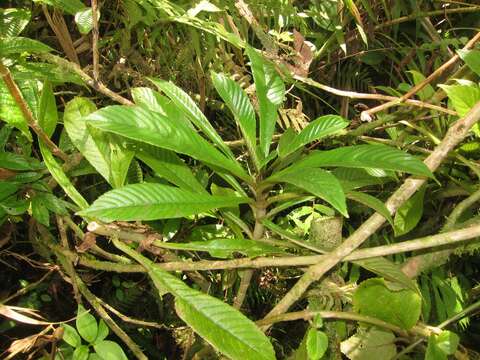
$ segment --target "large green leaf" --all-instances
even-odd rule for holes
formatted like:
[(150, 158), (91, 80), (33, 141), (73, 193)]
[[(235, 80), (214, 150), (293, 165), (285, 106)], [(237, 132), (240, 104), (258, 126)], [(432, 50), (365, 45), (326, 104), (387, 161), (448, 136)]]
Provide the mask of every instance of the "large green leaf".
[(38, 160), (34, 158), (29, 158), (15, 153), (7, 152), (0, 151), (0, 163), (1, 167), (12, 170), (16, 170), (20, 171), (25, 170), (38, 170), (43, 168), (42, 164)]
[(269, 182), (285, 182), (301, 188), (315, 195), (328, 202), (344, 216), (348, 217), (345, 196), (341, 185), (334, 175), (322, 169), (302, 167), (294, 170), (296, 171), (283, 171), (273, 175), (266, 180)]
[(395, 236), (400, 236), (406, 234), (415, 228), (421, 219), (423, 212), (423, 205), (424, 201), (425, 187), (422, 187), (421, 189), (403, 204), (397, 211), (394, 218), (394, 228)]
[(115, 189), (104, 194), (95, 201), (90, 208), (80, 212), (79, 215), (94, 217), (107, 222), (119, 220), (127, 221), (140, 220), (153, 220), (167, 218), (178, 218), (198, 214), (213, 209), (232, 206), (248, 202), (250, 199), (233, 196), (214, 196), (207, 194), (202, 194), (196, 193), (170, 186), (160, 184), (148, 183), (128, 185), (119, 189)]
[(406, 330), (410, 329), (416, 324), (419, 319), (421, 311), (421, 296), (415, 291), (409, 289), (395, 290), (391, 290), (382, 278), (372, 278), (362, 282), (354, 293), (353, 300), (354, 309), (360, 313), (365, 315), (374, 317), (398, 326)]
[(11, 37), (18, 36), (23, 30), (26, 26), (30, 20), (31, 16), (31, 12), (29, 10), (20, 8), (10, 8), (6, 9), (0, 9), (0, 32), (1, 36), (6, 37)]
[(74, 15), (79, 11), (85, 8), (86, 7), (81, 0), (33, 0), (34, 2), (41, 3), (53, 6), (58, 8), (66, 12), (71, 15)]
[(187, 117), (183, 118), (179, 116), (179, 112), (177, 106), (168, 98), (153, 90), (149, 88), (143, 87), (138, 87), (131, 90), (132, 97), (135, 103), (136, 104), (144, 107), (151, 111), (155, 111), (166, 117), (171, 117), (177, 121), (181, 121), (188, 122)]
[(181, 112), (186, 115), (189, 120), (198, 128), (216, 145), (229, 157), (234, 158), (234, 157), (231, 151), (216, 131), (202, 112), (188, 94), (174, 84), (173, 83), (157, 79), (150, 78), (150, 81), (154, 84), (169, 97)]
[(358, 265), (374, 273), (379, 276), (384, 278), (392, 282), (395, 282), (410, 290), (417, 292), (419, 291), (415, 281), (409, 278), (402, 270), (400, 265), (396, 264), (389, 260), (383, 257), (376, 257), (365, 259), (352, 261), (353, 263)]
[(87, 123), (102, 130), (112, 132), (134, 140), (147, 143), (156, 146), (188, 155), (194, 158), (202, 161), (214, 167), (222, 168), (245, 180), (249, 180), (249, 177), (238, 163), (234, 160), (226, 157), (191, 128), (180, 121), (162, 116), (160, 113), (148, 110), (140, 106), (109, 106), (95, 112), (86, 118)]
[(62, 188), (65, 192), (74, 202), (80, 209), (84, 209), (88, 207), (88, 203), (78, 191), (71, 182), (63, 170), (60, 164), (59, 165), (53, 155), (47, 147), (40, 142), (40, 150), (44, 161), (50, 173), (55, 180)]
[(217, 91), (231, 111), (242, 133), (248, 148), (258, 168), (259, 164), (257, 157), (256, 138), (256, 119), (254, 109), (247, 95), (241, 87), (234, 81), (228, 78), (223, 74), (219, 74), (212, 72), (212, 81)]
[(357, 168), (335, 168), (332, 172), (335, 176), (340, 182), (344, 190), (347, 191), (371, 185), (376, 185), (383, 184), (393, 179), (389, 178), (383, 177), (378, 177), (370, 175), (365, 169)]
[(203, 251), (208, 252), (212, 257), (226, 258), (230, 257), (233, 253), (241, 253), (249, 257), (255, 257), (264, 255), (279, 254), (284, 252), (280, 249), (267, 243), (259, 241), (244, 239), (233, 239), (227, 238), (223, 239), (216, 239), (205, 241), (197, 241), (186, 243), (165, 242), (160, 247), (178, 250)]
[(267, 157), (270, 151), (270, 145), (275, 128), (276, 122), (278, 116), (277, 111), (283, 102), (285, 91), (285, 87), (283, 81), (272, 64), (266, 62), (258, 52), (253, 48), (246, 46), (246, 52), (251, 62), (251, 66), (254, 80), (259, 107), (260, 128), (259, 133), (260, 151), (264, 157)]
[(296, 172), (299, 168), (322, 167), (332, 167), (371, 168), (378, 168), (378, 169), (399, 171), (424, 176), (433, 177), (432, 173), (423, 162), (403, 151), (390, 147), (382, 145), (358, 145), (356, 146), (348, 146), (326, 151), (314, 151), (295, 164), (284, 170), (279, 173), (288, 172)]
[(223, 301), (215, 298), (189, 287), (176, 277), (157, 267), (149, 260), (119, 241), (114, 241), (115, 245), (144, 266), (156, 286), (162, 294), (166, 291), (171, 293), (175, 298), (175, 302), (177, 313), (190, 327), (220, 352), (234, 360), (256, 359), (261, 360), (275, 360), (275, 354), (272, 346), (265, 334), (250, 320), (241, 313)]
[(373, 209), (387, 219), (388, 222), (393, 225), (393, 221), (390, 213), (386, 207), (383, 202), (372, 196), (368, 194), (360, 192), (353, 191), (349, 191), (346, 195), (349, 199), (353, 200), (369, 207)]
[(459, 49), (461, 50), (457, 50), (457, 52), (461, 58), (473, 72), (475, 72), (479, 77), (480, 75), (480, 50), (469, 50)]
[(84, 118), (96, 110), (95, 104), (86, 98), (76, 97), (65, 106), (64, 117), (64, 125), (68, 135), (74, 145), (97, 171), (101, 175), (107, 180), (112, 187), (117, 188), (123, 186), (128, 171), (129, 165), (133, 157), (134, 153), (122, 146), (116, 137), (98, 130), (89, 128)]
[(38, 41), (29, 38), (19, 37), (8, 37), (6, 38), (0, 38), (0, 56), (5, 57), (12, 54), (16, 54), (25, 52), (28, 53), (41, 53), (50, 52), (54, 50), (46, 45)]
[(279, 156), (283, 158), (305, 145), (309, 143), (320, 139), (324, 137), (335, 133), (348, 126), (349, 122), (340, 116), (334, 115), (327, 115), (318, 118), (309, 124), (297, 135), (290, 141), (279, 141), (278, 152)]
[(48, 136), (51, 137), (55, 129), (58, 122), (58, 115), (55, 97), (53, 91), (53, 89), (50, 82), (46, 81), (44, 84), (41, 95), (39, 106), (39, 111), (38, 120), (39, 124), (43, 129)]
[(188, 166), (172, 151), (167, 150), (147, 145), (142, 145), (136, 152), (136, 157), (146, 164), (157, 174), (180, 188), (194, 192), (205, 193), (205, 189), (197, 179)]
[(439, 85), (447, 94), (452, 103), (455, 110), (458, 114), (461, 117), (465, 116), (476, 103), (480, 101), (480, 87), (474, 83), (470, 85)]

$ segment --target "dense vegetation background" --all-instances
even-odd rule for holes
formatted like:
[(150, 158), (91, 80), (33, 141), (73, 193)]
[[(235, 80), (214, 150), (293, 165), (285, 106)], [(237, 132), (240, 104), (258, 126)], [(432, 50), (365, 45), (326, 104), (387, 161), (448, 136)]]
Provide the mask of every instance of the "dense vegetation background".
[(59, 0), (2, 1), (0, 7), (0, 357), (7, 359), (352, 359), (479, 359), (479, 241), (480, 117), (480, 6), (473, 2), (456, 1), (322, 0), (315, 1), (269, 0), (168, 1), (164, 0)]

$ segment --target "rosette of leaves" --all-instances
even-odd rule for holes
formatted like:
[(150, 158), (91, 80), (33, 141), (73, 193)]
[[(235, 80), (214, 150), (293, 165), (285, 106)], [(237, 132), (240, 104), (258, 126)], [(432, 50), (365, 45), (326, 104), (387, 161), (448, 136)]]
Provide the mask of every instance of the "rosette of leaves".
[[(228, 146), (188, 94), (173, 84), (159, 79), (149, 79), (161, 92), (145, 88), (132, 89), (135, 106), (109, 106), (98, 110), (87, 106), (73, 119), (66, 110), (67, 130), (71, 133), (79, 126), (85, 137), (93, 146), (79, 150), (89, 159), (88, 153), (95, 147), (99, 149), (105, 136), (129, 143), (128, 150), (166, 181), (162, 183), (147, 182), (122, 186), (123, 176), (115, 176), (111, 166), (118, 165), (116, 161), (89, 161), (115, 188), (99, 197), (91, 206), (81, 211), (79, 215), (107, 222), (116, 221), (143, 221), (189, 217), (204, 214), (226, 220), (234, 227), (235, 238), (216, 239), (203, 243), (172, 245), (172, 249), (204, 251), (225, 256), (230, 252), (239, 252), (251, 257), (283, 251), (259, 241), (262, 235), (254, 234), (254, 224), (244, 220), (251, 218), (257, 224), (275, 213), (274, 209), (287, 209), (312, 196), (322, 201), (344, 217), (348, 217), (347, 198), (366, 204), (390, 219), (388, 211), (378, 199), (355, 190), (366, 185), (381, 183), (382, 179), (368, 174), (401, 172), (422, 176), (431, 176), (430, 171), (420, 160), (402, 151), (382, 145), (367, 145), (349, 146), (328, 150), (307, 151), (307, 145), (338, 133), (348, 126), (348, 121), (336, 115), (327, 115), (314, 120), (299, 133), (289, 130), (282, 134), (276, 146), (272, 145), (278, 111), (284, 102), (285, 90), (284, 82), (273, 65), (265, 61), (255, 49), (247, 48), (256, 89), (257, 112), (248, 96), (238, 84), (223, 74), (212, 73), (212, 81), (217, 91), (231, 112), (239, 129), (247, 156), (240, 157)], [(248, 319), (226, 304), (190, 288), (179, 280), (158, 269), (147, 259), (117, 243), (119, 247), (145, 266), (161, 294), (168, 291), (175, 296), (178, 315), (218, 350), (233, 359), (275, 359), (273, 348), (263, 333)], [(206, 183), (201, 181), (184, 159), (209, 169), (212, 176)], [(246, 235), (252, 237), (242, 245), (242, 238)], [(198, 298), (198, 302), (191, 302), (190, 298)]]

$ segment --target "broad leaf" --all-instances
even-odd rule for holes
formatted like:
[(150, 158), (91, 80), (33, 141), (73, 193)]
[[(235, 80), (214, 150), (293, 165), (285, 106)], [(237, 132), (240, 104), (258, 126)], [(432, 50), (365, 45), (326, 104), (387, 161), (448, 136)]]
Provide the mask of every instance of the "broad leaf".
[(459, 339), (458, 335), (448, 330), (444, 330), (438, 335), (432, 335), (429, 337), (428, 344), (425, 356), (425, 360), (447, 360), (449, 355), (454, 355), (458, 347), (459, 343)]
[(265, 334), (250, 320), (241, 313), (223, 301), (215, 298), (189, 287), (176, 277), (157, 267), (149, 260), (119, 241), (114, 241), (115, 245), (144, 266), (160, 293), (169, 292), (174, 296), (177, 313), (190, 327), (220, 352), (234, 360), (256, 359), (261, 360), (275, 360), (275, 354), (272, 346)]
[(181, 121), (174, 121), (177, 119), (166, 118), (157, 112), (151, 111), (139, 106), (109, 106), (97, 111), (86, 118), (87, 123), (101, 130), (112, 132), (137, 141), (144, 142), (159, 147), (185, 154), (202, 161), (213, 167), (218, 167), (227, 170), (245, 180), (249, 180), (249, 177), (238, 163), (234, 160), (226, 157), (191, 128), (186, 125)]
[(283, 158), (305, 145), (309, 143), (320, 139), (324, 137), (335, 133), (348, 126), (349, 122), (337, 115), (328, 115), (317, 118), (309, 124), (297, 135), (289, 142), (279, 142), (278, 152), (279, 156)]
[(46, 45), (38, 41), (29, 38), (19, 37), (8, 37), (6, 38), (0, 38), (0, 56), (5, 57), (9, 55), (21, 53), (44, 53), (53, 51), (53, 49)]
[(183, 119), (179, 114), (178, 108), (176, 106), (170, 99), (153, 90), (149, 88), (143, 87), (138, 87), (131, 90), (132, 97), (135, 103), (136, 104), (142, 106), (151, 111), (159, 112), (161, 115), (175, 119), (177, 121), (184, 121), (185, 123), (189, 123), (186, 117)]
[(75, 348), (81, 345), (81, 339), (75, 328), (70, 325), (66, 324), (63, 324), (62, 327), (64, 330), (63, 337), (62, 339), (68, 344)]
[(241, 87), (234, 81), (222, 74), (212, 73), (212, 81), (217, 91), (229, 108), (234, 116), (235, 120), (239, 126), (248, 148), (258, 168), (259, 166), (257, 157), (256, 138), (256, 119), (254, 109), (247, 95)]
[(195, 193), (181, 189), (165, 185), (149, 183), (128, 185), (119, 189), (115, 189), (106, 193), (101, 196), (93, 203), (91, 207), (79, 213), (79, 215), (99, 218), (100, 220), (108, 222), (115, 221), (153, 220), (167, 218), (178, 218), (198, 214), (213, 209), (232, 206), (248, 202), (250, 199), (233, 196), (229, 197)]
[(64, 117), (64, 122), (65, 128), (72, 142), (75, 146), (89, 162), (105, 179), (112, 187), (117, 188), (123, 186), (130, 162), (134, 155), (132, 151), (128, 150), (120, 144), (118, 140), (111, 135), (88, 127), (84, 118), (96, 110), (95, 104), (86, 98), (76, 97), (65, 106)]
[(294, 172), (301, 168), (322, 167), (335, 167), (368, 168), (375, 168), (398, 171), (424, 176), (433, 177), (432, 173), (423, 162), (407, 153), (394, 148), (382, 145), (359, 145), (355, 146), (347, 146), (327, 151), (314, 151), (295, 164), (280, 172)]
[(306, 341), (307, 352), (308, 356), (308, 360), (317, 360), (321, 359), (324, 355), (328, 347), (328, 337), (325, 332), (318, 330), (314, 328), (309, 328)]
[(480, 101), (480, 87), (475, 84), (470, 85), (439, 85), (447, 94), (452, 103), (455, 110), (458, 114), (461, 117), (465, 116), (476, 103)]
[(417, 292), (419, 291), (415, 281), (409, 278), (402, 270), (400, 266), (387, 259), (383, 257), (376, 257), (365, 259), (352, 261), (353, 263), (358, 265), (377, 275), (386, 279), (392, 282), (397, 283), (410, 290)]
[(0, 151), (0, 161), (1, 167), (12, 170), (16, 170), (20, 171), (25, 170), (37, 170), (45, 168), (38, 160), (34, 158), (30, 158), (17, 154), (10, 152), (6, 152)]
[(97, 323), (95, 317), (86, 310), (82, 305), (78, 305), (77, 315), (76, 322), (76, 327), (78, 332), (81, 336), (85, 340), (90, 343), (93, 343), (97, 336), (98, 330)]
[(180, 188), (194, 192), (205, 193), (206, 191), (186, 164), (172, 151), (167, 150), (147, 145), (141, 145), (136, 152), (136, 157), (142, 161), (152, 169), (157, 174)]
[(245, 239), (234, 239), (226, 238), (224, 239), (217, 239), (205, 241), (198, 241), (186, 243), (182, 243), (166, 242), (162, 243), (161, 247), (169, 249), (197, 251), (204, 251), (210, 253), (211, 256), (221, 258), (228, 258), (234, 253), (241, 253), (249, 257), (254, 257), (275, 254), (283, 254), (282, 250), (274, 246), (264, 242)]
[(232, 153), (228, 147), (224, 142), (205, 116), (187, 93), (172, 83), (157, 79), (150, 78), (150, 81), (154, 84), (169, 97), (181, 112), (186, 115), (189, 120), (198, 128), (229, 157), (234, 158)]
[(425, 187), (422, 187), (421, 189), (403, 204), (397, 211), (394, 218), (394, 226), (395, 236), (400, 236), (406, 234), (415, 228), (419, 222), (423, 214), (423, 205), (424, 201)]
[(72, 355), (72, 360), (88, 360), (89, 358), (89, 349), (87, 345), (80, 345), (79, 347), (75, 348), (75, 349)]
[(5, 37), (9, 37), (18, 36), (23, 30), (29, 22), (31, 17), (31, 13), (29, 10), (20, 8), (10, 8), (8, 9), (0, 9), (0, 32), (1, 36)]
[(85, 6), (81, 0), (33, 0), (34, 2), (41, 3), (53, 6), (58, 8), (62, 10), (71, 15), (74, 15), (79, 11), (85, 8)]
[(290, 171), (282, 171), (274, 175), (267, 179), (268, 182), (285, 182), (301, 188), (319, 197), (329, 203), (343, 215), (348, 217), (345, 196), (342, 187), (337, 179), (330, 172), (320, 169), (303, 167)]
[(386, 207), (383, 202), (372, 196), (362, 192), (350, 191), (346, 193), (346, 197), (357, 202), (358, 202), (371, 208), (377, 212), (381, 215), (393, 226), (393, 220), (390, 213)]
[(120, 345), (112, 341), (104, 340), (94, 344), (94, 348), (96, 353), (104, 360), (126, 360), (128, 359), (124, 352), (120, 346)]
[(58, 120), (58, 115), (55, 97), (50, 82), (46, 81), (43, 87), (40, 100), (38, 118), (39, 124), (43, 129), (48, 136), (51, 137), (56, 127)]
[(78, 11), (75, 15), (75, 20), (78, 29), (81, 34), (87, 34), (92, 30), (93, 26), (93, 15), (92, 8), (88, 7)]
[(247, 46), (246, 52), (251, 62), (251, 65), (259, 107), (259, 116), (260, 122), (259, 131), (260, 153), (266, 158), (270, 151), (270, 145), (275, 128), (276, 122), (278, 116), (277, 111), (283, 102), (285, 91), (285, 87), (283, 81), (272, 64), (266, 62), (258, 52), (253, 48)]
[(480, 50), (468, 50), (459, 49), (457, 52), (461, 59), (466, 63), (469, 68), (479, 76), (480, 76)]
[(375, 327), (371, 327), (367, 329), (359, 327), (357, 333), (341, 343), (340, 346), (341, 351), (348, 359), (353, 360), (389, 359), (393, 359), (397, 353), (395, 341), (396, 336), (391, 331), (385, 330)]
[(361, 314), (374, 317), (398, 326), (406, 330), (410, 329), (418, 322), (421, 312), (421, 296), (415, 291), (409, 289), (391, 290), (382, 278), (373, 278), (364, 281), (360, 284), (354, 294), (353, 299), (354, 309)]

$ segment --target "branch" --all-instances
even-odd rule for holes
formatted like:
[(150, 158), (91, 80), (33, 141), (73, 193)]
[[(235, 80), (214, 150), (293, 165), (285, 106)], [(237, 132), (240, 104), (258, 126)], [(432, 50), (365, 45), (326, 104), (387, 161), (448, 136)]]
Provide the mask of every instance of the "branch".
[[(384, 224), (385, 218), (376, 212), (339, 246), (326, 257), (317, 264), (310, 267), (307, 271), (267, 316), (273, 316), (281, 314), (287, 311), (290, 306), (297, 301), (313, 282), (317, 281), (328, 271), (357, 248)], [(480, 118), (480, 102), (478, 102), (469, 112), (466, 116), (455, 123), (451, 126), (442, 142), (436, 147), (432, 154), (427, 157), (424, 162), (432, 172), (436, 170), (447, 156), (468, 134), (469, 130)], [(404, 203), (426, 182), (425, 178), (410, 177), (404, 183), (388, 200), (385, 205), (391, 214), (394, 214), (397, 209)]]
[[(361, 119), (365, 121), (371, 121), (372, 115), (376, 113), (387, 109), (393, 106), (398, 105), (404, 102), (408, 102), (408, 99), (414, 95), (428, 85), (434, 80), (444, 73), (447, 69), (456, 63), (460, 58), (458, 54), (457, 53), (442, 65), (426, 78), (418, 84), (416, 85), (405, 94), (399, 98), (383, 104), (366, 111), (362, 112)], [(465, 46), (462, 50), (467, 50), (471, 49), (480, 38), (480, 32), (478, 32)]]
[(92, 18), (93, 27), (92, 30), (92, 41), (93, 63), (93, 76), (94, 82), (98, 84), (99, 80), (99, 58), (98, 43), (99, 39), (98, 6), (97, 0), (91, 0)]
[(38, 56), (48, 62), (49, 62), (65, 69), (71, 72), (75, 73), (88, 85), (94, 89), (115, 101), (121, 104), (130, 106), (135, 104), (129, 100), (107, 88), (104, 84), (97, 82), (81, 69), (79, 65), (54, 55), (45, 53)]
[[(305, 266), (316, 264), (331, 256), (329, 253), (325, 255), (272, 257), (243, 258), (228, 260), (204, 260), (192, 262), (186, 261), (176, 261), (154, 264), (165, 271), (199, 271), (246, 268), (251, 268)], [(439, 246), (452, 244), (480, 236), (480, 223), (463, 229), (389, 245), (357, 250), (346, 256), (343, 260), (348, 261), (389, 255)], [(124, 241), (133, 241), (141, 244), (146, 241), (148, 235), (132, 232), (117, 230), (114, 225), (103, 225), (96, 223), (89, 223), (89, 230), (99, 235), (117, 238)], [(141, 266), (129, 265), (93, 260), (80, 256), (77, 261), (81, 265), (101, 270), (119, 272), (145, 272)], [(63, 251), (63, 255), (77, 257), (75, 253), (67, 254)]]
[(12, 77), (10, 72), (7, 67), (0, 62), (0, 74), (4, 82), (15, 102), (20, 109), (29, 127), (35, 132), (38, 137), (50, 150), (54, 155), (60, 158), (65, 161), (68, 161), (68, 156), (54, 143), (39, 125), (25, 100), (20, 90)]

